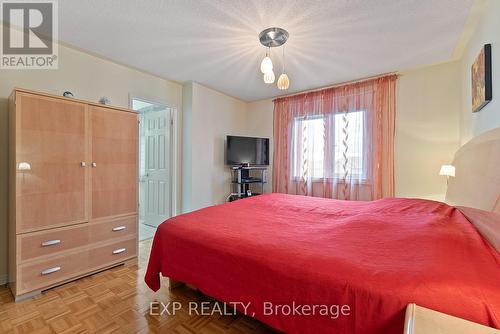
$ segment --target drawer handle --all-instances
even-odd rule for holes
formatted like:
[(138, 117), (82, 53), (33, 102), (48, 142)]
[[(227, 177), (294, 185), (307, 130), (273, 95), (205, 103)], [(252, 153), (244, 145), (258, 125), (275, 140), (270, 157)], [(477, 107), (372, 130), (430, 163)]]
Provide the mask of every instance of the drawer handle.
[(117, 254), (118, 254), (122, 253), (126, 251), (126, 248), (120, 248), (115, 250), (112, 252), (112, 253), (116, 255)]
[(45, 247), (58, 244), (61, 242), (59, 239), (56, 239), (52, 240), (48, 240), (41, 243), (42, 247)]
[(118, 226), (113, 228), (112, 231), (116, 232), (117, 231), (125, 230), (126, 228), (126, 226), (125, 226), (121, 225), (123, 226)]
[(41, 270), (41, 275), (46, 275), (57, 272), (61, 270), (61, 267), (53, 267), (51, 268), (46, 269), (42, 271)]

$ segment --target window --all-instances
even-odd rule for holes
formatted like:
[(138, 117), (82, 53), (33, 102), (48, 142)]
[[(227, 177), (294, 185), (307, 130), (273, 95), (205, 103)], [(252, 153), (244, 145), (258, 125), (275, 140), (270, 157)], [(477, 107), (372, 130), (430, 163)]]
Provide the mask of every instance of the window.
[(294, 134), (293, 139), (294, 175), (296, 177), (303, 177), (305, 172), (309, 172), (304, 176), (309, 176), (315, 178), (322, 178), (324, 171), (324, 116), (319, 116), (314, 118), (299, 118), (295, 119), (293, 132)]
[[(365, 114), (362, 110), (345, 114), (335, 114), (335, 139), (334, 143), (335, 147), (335, 165), (334, 169), (336, 178), (342, 178), (344, 175), (344, 171), (343, 164), (345, 163), (344, 152), (346, 153), (347, 161), (346, 169), (353, 178), (366, 178), (365, 162), (364, 137), (365, 136), (364, 119)], [(347, 137), (346, 146), (343, 141), (346, 137), (343, 130), (345, 126), (347, 130)]]
[[(293, 125), (293, 151), (292, 157), (294, 178), (333, 178), (342, 179), (345, 173), (344, 168), (348, 171), (348, 177), (356, 179), (366, 179), (365, 124), (365, 111), (354, 111), (346, 114), (338, 113), (327, 116), (320, 115), (312, 117), (296, 118)], [(330, 154), (325, 153), (325, 147), (331, 150)], [(331, 163), (326, 162), (327, 157), (331, 157)]]

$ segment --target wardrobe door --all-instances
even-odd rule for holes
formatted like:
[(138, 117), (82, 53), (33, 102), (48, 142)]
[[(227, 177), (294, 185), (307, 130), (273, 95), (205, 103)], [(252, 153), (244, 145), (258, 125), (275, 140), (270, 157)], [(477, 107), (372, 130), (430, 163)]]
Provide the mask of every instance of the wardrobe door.
[(88, 220), (87, 196), (88, 170), (85, 166), (85, 162), (88, 155), (88, 137), (87, 106), (80, 103), (25, 93), (16, 93), (15, 123), (16, 203), (16, 233), (21, 233), (85, 222)]
[(138, 146), (138, 119), (136, 113), (120, 111), (104, 107), (90, 106), (91, 128), (91, 175), (92, 183), (91, 218), (94, 219), (133, 214), (137, 214), (138, 204), (137, 200)]

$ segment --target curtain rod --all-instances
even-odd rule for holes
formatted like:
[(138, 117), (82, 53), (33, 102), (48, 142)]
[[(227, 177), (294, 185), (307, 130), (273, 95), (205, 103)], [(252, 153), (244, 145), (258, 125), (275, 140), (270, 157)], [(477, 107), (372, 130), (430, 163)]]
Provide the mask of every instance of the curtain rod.
[(275, 99), (272, 99), (273, 102), (278, 99), (304, 94), (315, 92), (323, 90), (351, 84), (359, 83), (379, 78), (391, 75), (395, 75), (398, 77), (402, 75), (396, 72), (392, 72), (390, 73), (382, 74), (355, 80), (348, 81), (339, 83), (333, 85), (325, 86), (318, 88), (302, 91), (286, 95), (282, 95), (274, 98)]

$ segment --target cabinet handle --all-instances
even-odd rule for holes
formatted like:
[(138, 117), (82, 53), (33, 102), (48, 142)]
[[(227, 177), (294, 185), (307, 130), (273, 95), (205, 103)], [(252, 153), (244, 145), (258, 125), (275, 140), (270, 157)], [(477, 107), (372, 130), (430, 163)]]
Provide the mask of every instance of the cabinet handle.
[(125, 230), (126, 228), (126, 226), (125, 226), (121, 225), (123, 226), (118, 226), (113, 228), (112, 231), (116, 232), (117, 231)]
[(91, 164), (93, 168), (96, 168), (97, 166), (96, 162), (92, 162), (92, 164)]
[(86, 167), (86, 163), (83, 161), (81, 161), (80, 164), (81, 167)]
[(126, 248), (120, 248), (118, 249), (117, 249), (112, 252), (114, 255), (122, 253), (126, 251)]
[(42, 247), (45, 247), (58, 244), (61, 242), (59, 239), (56, 239), (52, 240), (48, 240), (41, 243)]
[(57, 272), (61, 270), (61, 267), (53, 267), (51, 268), (46, 269), (42, 271), (41, 270), (41, 275), (46, 275)]

